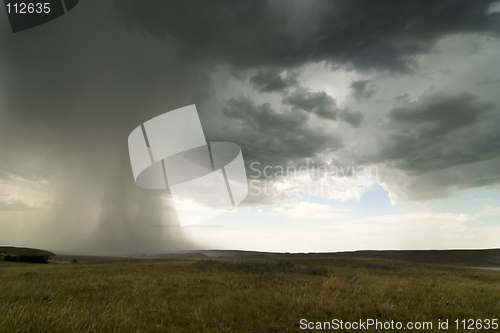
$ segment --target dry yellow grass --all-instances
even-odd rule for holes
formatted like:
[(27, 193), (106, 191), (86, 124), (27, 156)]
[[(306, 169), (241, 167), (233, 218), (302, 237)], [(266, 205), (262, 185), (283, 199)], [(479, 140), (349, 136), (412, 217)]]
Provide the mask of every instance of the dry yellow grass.
[(259, 260), (245, 261), (142, 260), (84, 264), (43, 264), (0, 263), (0, 332), (277, 332), (300, 331), (300, 319), (324, 322), (337, 318), (346, 321), (357, 321), (370, 318), (382, 321), (433, 321), (435, 333), (439, 319), (495, 319), (500, 313), (500, 272), (380, 260), (335, 258), (331, 259)]

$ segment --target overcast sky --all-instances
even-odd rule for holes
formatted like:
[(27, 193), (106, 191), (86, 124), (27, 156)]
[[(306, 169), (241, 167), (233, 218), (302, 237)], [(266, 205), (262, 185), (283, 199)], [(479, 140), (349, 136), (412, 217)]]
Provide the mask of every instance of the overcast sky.
[[(13, 35), (3, 7), (0, 14), (0, 245), (39, 247), (55, 251), (116, 254), (214, 248), (299, 252), (383, 249), (500, 248), (500, 4), (494, 1), (222, 1), (84, 0), (68, 14), (43, 25)], [(196, 104), (207, 141), (236, 142), (242, 149), (251, 193), (237, 209), (192, 227), (180, 228), (168, 191), (143, 190), (135, 185), (128, 155), (127, 137), (136, 126), (158, 115), (191, 104)], [(304, 174), (286, 172), (302, 166), (310, 171)], [(313, 170), (320, 168), (337, 174), (327, 177)]]

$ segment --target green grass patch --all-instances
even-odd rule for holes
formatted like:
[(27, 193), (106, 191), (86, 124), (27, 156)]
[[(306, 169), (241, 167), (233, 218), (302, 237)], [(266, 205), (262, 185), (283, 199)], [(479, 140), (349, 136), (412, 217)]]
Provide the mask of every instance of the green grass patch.
[(330, 321), (336, 318), (348, 321), (370, 318), (389, 321), (427, 321), (496, 318), (500, 312), (500, 272), (382, 260), (337, 258), (331, 259), (243, 260), (190, 260), (168, 259), (123, 261), (102, 263), (54, 264), (44, 265), (0, 262), (0, 332), (194, 332), (300, 332), (299, 321), (304, 318), (310, 321)]

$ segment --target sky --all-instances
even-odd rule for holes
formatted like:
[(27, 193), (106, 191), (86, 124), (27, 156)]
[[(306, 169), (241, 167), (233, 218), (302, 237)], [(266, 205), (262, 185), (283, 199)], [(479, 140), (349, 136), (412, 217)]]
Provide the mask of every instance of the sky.
[[(85, 0), (65, 15), (40, 26), (13, 34), (5, 10), (0, 12), (0, 245), (36, 247), (61, 252), (100, 254), (162, 253), (193, 249), (231, 249), (288, 252), (322, 252), (367, 249), (413, 249), (500, 248), (500, 5), (499, 1), (333, 1), (221, 1)], [(192, 104), (196, 105), (207, 142), (231, 142), (240, 145), (249, 182), (249, 196), (231, 211), (196, 225), (180, 228), (169, 191), (141, 189), (134, 183), (126, 139), (134, 128), (155, 116)]]

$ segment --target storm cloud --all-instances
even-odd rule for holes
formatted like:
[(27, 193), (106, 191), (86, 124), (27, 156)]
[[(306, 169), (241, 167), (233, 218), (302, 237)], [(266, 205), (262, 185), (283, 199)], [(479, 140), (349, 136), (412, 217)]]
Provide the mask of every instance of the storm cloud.
[(225, 101), (222, 111), (227, 117), (233, 119), (238, 123), (233, 123), (230, 139), (239, 144), (245, 153), (247, 162), (259, 161), (264, 165), (286, 165), (290, 163), (300, 163), (326, 150), (337, 150), (343, 146), (342, 139), (331, 131), (329, 124), (314, 121), (308, 114), (298, 109), (289, 109), (285, 107), (281, 110), (276, 110), (268, 103), (256, 104), (248, 98), (241, 96)]
[[(335, 159), (341, 165), (373, 162), (381, 168), (379, 183), (396, 199), (418, 201), (455, 196), (459, 190), (500, 184), (499, 108), (497, 88), (498, 76), (493, 65), (485, 69), (480, 64), (498, 54), (477, 46), (471, 54), (444, 47), (439, 43), (454, 36), (471, 36), (474, 42), (497, 46), (500, 31), (499, 12), (490, 10), (495, 0), (464, 1), (356, 1), (223, 1), (87, 0), (63, 17), (22, 33), (12, 34), (5, 16), (0, 19), (0, 220), (3, 229), (0, 242), (33, 244), (47, 248), (123, 254), (137, 251), (164, 252), (198, 247), (190, 242), (178, 225), (168, 192), (142, 190), (134, 184), (127, 148), (127, 136), (138, 125), (165, 112), (196, 103), (207, 141), (227, 141), (239, 144), (247, 165), (257, 161), (264, 165), (305, 165), (308, 158), (318, 165)], [(254, 198), (252, 205), (269, 204), (265, 199)]]
[(363, 121), (363, 115), (359, 112), (338, 108), (336, 100), (324, 92), (312, 92), (305, 88), (301, 87), (284, 97), (282, 101), (284, 105), (291, 106), (294, 111), (301, 110), (315, 115), (323, 119), (330, 120), (341, 120), (350, 124), (351, 126), (356, 127)]
[(500, 31), (497, 12), (488, 12), (494, 0), (464, 1), (403, 1), (393, 0), (371, 1), (367, 0), (355, 1), (262, 1), (246, 0), (237, 2), (224, 0), (206, 2), (202, 0), (187, 3), (149, 0), (115, 0), (115, 5), (125, 24), (134, 29), (147, 32), (156, 37), (166, 40), (174, 40), (180, 44), (187, 56), (202, 58), (242, 68), (261, 66), (298, 66), (308, 62), (328, 61), (334, 66), (342, 66), (362, 71), (375, 69), (401, 73), (410, 73), (417, 67), (416, 56), (431, 52), (436, 41), (444, 35), (466, 33), (487, 33), (497, 35)]
[(352, 89), (353, 97), (357, 100), (365, 100), (371, 98), (376, 92), (376, 88), (373, 84), (372, 85), (370, 80), (363, 80), (359, 81), (355, 81), (351, 83), (350, 88)]
[[(304, 159), (335, 154), (346, 165), (352, 159), (361, 162), (382, 164), (409, 177), (416, 177), (441, 170), (495, 160), (497, 146), (492, 140), (496, 138), (497, 110), (494, 101), (483, 99), (466, 90), (440, 92), (410, 98), (408, 91), (389, 98), (385, 104), (365, 106), (389, 88), (381, 86), (380, 76), (366, 77), (372, 73), (411, 78), (428, 75), (420, 60), (425, 55), (440, 54), (438, 43), (449, 36), (466, 35), (497, 37), (500, 31), (499, 12), (491, 10), (496, 1), (436, 1), (431, 3), (424, 1), (223, 1), (177, 4), (166, 2), (125, 0), (114, 2), (121, 22), (129, 28), (175, 44), (181, 52), (197, 63), (226, 66), (235, 71), (259, 93), (280, 94), (279, 102), (267, 103), (261, 98), (256, 102), (241, 92), (221, 102), (219, 107), (227, 118), (225, 132), (217, 137), (239, 141), (250, 160), (260, 159), (302, 164)], [(292, 76), (288, 73), (300, 73), (304, 66), (322, 62), (328, 70), (361, 73), (365, 78), (352, 79), (347, 85), (350, 96), (357, 104), (341, 104), (327, 92), (309, 87), (301, 81), (301, 75)], [(309, 138), (315, 117), (324, 122), (313, 138), (324, 140), (310, 145), (299, 142), (298, 138)], [(448, 196), (448, 184), (442, 183), (443, 189), (427, 186), (435, 194), (428, 197)], [(363, 130), (355, 135), (340, 125), (345, 122), (354, 130)], [(494, 83), (496, 77), (489, 80), (478, 80), (478, 85)], [(336, 136), (335, 145), (329, 146), (328, 136)], [(476, 42), (472, 44), (473, 53), (481, 52)], [(345, 137), (358, 145), (344, 145)], [(497, 177), (489, 177), (491, 185), (497, 182)], [(465, 180), (459, 180), (465, 189), (469, 186)], [(425, 197), (407, 195), (410, 200)], [(450, 69), (439, 69), (444, 73), (450, 74)], [(287, 131), (280, 132), (278, 124)], [(372, 151), (364, 151), (372, 146)]]
[(256, 75), (251, 77), (250, 80), (254, 87), (261, 92), (280, 92), (297, 84), (298, 82), (296, 78), (297, 74), (292, 72), (287, 74), (286, 76), (281, 75), (281, 71), (277, 69), (273, 68), (269, 68), (263, 71), (259, 71)]
[(376, 158), (385, 161), (393, 161), (398, 168), (411, 171), (422, 172), (437, 170), (459, 165), (493, 159), (500, 156), (500, 134), (498, 130), (500, 123), (497, 106), (491, 102), (482, 102), (474, 95), (467, 93), (463, 93), (455, 96), (432, 95), (403, 107), (391, 110), (388, 115), (390, 133), (384, 146)]

